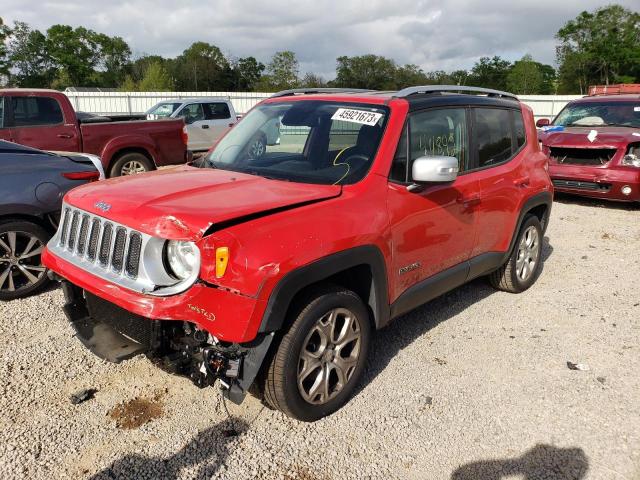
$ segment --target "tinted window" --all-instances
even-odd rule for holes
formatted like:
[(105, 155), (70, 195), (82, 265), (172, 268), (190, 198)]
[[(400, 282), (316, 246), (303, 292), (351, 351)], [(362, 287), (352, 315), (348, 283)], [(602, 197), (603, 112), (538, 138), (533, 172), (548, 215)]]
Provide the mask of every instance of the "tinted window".
[(200, 120), (204, 120), (204, 114), (202, 104), (190, 104), (186, 105), (180, 113), (179, 116), (184, 117), (185, 124), (190, 124)]
[(510, 110), (481, 108), (475, 109), (475, 137), (477, 142), (479, 167), (481, 168), (498, 164), (509, 159), (512, 154), (511, 115)]
[(169, 117), (182, 103), (161, 103), (152, 108), (148, 113), (149, 114), (156, 115), (162, 117)]
[(231, 116), (230, 109), (226, 103), (210, 103), (208, 104), (204, 104), (205, 118), (208, 120), (225, 119), (229, 119)]
[(524, 124), (521, 112), (517, 111), (513, 111), (514, 121), (514, 126), (517, 145), (518, 149), (524, 145), (526, 141), (526, 136)]
[(2, 97), (0, 97), (0, 129), (3, 128), (4, 128), (4, 98)]
[[(458, 159), (460, 171), (466, 170), (468, 163), (468, 142), (466, 117), (465, 108), (450, 108), (429, 110), (414, 114), (410, 117), (408, 130), (409, 140), (409, 153), (407, 162), (406, 148), (402, 139), (399, 144), (392, 168), (391, 179), (405, 182), (411, 180), (411, 168), (413, 163), (417, 158), (425, 156), (450, 156)], [(405, 133), (402, 138), (406, 138)]]
[(56, 100), (52, 98), (42, 97), (12, 97), (12, 103), (14, 122), (14, 126), (28, 126), (51, 125), (59, 124), (63, 123), (63, 116), (60, 106)]

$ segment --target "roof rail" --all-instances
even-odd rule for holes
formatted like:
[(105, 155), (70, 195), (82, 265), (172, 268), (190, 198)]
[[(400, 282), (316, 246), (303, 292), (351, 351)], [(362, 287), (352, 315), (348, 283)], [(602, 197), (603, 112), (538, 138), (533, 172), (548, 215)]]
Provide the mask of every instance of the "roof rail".
[(372, 92), (376, 90), (365, 89), (343, 88), (299, 88), (295, 89), (284, 90), (274, 94), (269, 98), (274, 98), (287, 96), (300, 95), (314, 94), (329, 93), (359, 93)]
[(418, 86), (410, 87), (400, 90), (393, 95), (394, 97), (403, 98), (411, 95), (425, 93), (439, 93), (448, 92), (457, 93), (462, 92), (487, 94), (489, 96), (493, 96), (510, 98), (518, 100), (517, 96), (511, 93), (497, 90), (470, 86), (448, 85), (428, 85), (426, 86)]

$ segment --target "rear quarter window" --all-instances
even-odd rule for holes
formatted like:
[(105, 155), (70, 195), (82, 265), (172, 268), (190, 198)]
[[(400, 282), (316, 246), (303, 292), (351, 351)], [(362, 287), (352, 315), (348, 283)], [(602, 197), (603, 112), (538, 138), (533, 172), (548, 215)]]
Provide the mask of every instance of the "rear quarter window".
[(521, 111), (513, 111), (514, 121), (514, 127), (517, 146), (516, 148), (519, 149), (526, 143), (526, 136), (525, 127)]

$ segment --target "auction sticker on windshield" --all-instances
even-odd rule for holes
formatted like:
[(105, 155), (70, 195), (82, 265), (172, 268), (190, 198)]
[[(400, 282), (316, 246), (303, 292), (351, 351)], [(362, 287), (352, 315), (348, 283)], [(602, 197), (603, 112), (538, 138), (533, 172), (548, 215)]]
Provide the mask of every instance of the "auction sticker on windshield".
[(332, 117), (332, 120), (338, 120), (368, 125), (372, 126), (376, 125), (379, 120), (383, 115), (382, 113), (378, 113), (360, 110), (343, 108), (339, 108)]

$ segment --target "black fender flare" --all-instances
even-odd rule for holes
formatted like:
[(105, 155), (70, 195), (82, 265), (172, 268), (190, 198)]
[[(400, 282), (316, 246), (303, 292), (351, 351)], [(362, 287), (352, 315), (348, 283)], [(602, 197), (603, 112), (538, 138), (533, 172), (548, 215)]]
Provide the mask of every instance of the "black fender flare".
[(338, 252), (321, 258), (287, 273), (277, 284), (271, 292), (259, 329), (260, 333), (277, 331), (282, 328), (289, 307), (295, 295), (307, 287), (353, 267), (365, 265), (371, 269), (372, 277), (372, 283), (368, 299), (363, 299), (370, 307), (374, 315), (375, 328), (381, 328), (389, 322), (390, 311), (388, 296), (388, 285), (386, 267), (383, 254), (377, 246), (371, 245), (363, 245)]
[(503, 263), (505, 263), (513, 251), (518, 235), (526, 214), (533, 209), (542, 205), (547, 206), (544, 217), (541, 221), (543, 237), (545, 234), (549, 221), (553, 200), (553, 193), (548, 191), (544, 191), (536, 194), (526, 200), (521, 209), (518, 218), (509, 246), (503, 258)]

